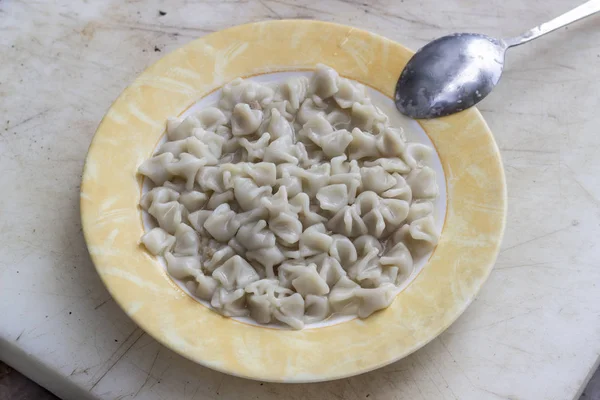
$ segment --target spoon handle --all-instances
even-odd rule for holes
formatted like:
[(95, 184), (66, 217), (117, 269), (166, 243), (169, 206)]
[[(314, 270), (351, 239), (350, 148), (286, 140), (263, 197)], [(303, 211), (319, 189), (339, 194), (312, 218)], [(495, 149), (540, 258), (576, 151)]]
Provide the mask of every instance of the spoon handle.
[(506, 39), (504, 41), (508, 47), (512, 47), (517, 46), (535, 39), (550, 32), (598, 12), (600, 11), (600, 0), (591, 0), (557, 17), (530, 30), (519, 36)]

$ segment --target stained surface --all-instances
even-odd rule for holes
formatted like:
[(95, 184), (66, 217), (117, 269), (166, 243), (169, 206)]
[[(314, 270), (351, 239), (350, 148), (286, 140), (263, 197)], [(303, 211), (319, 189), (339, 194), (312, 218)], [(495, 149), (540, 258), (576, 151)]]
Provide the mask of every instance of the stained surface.
[(465, 399), (575, 399), (600, 355), (600, 300), (597, 240), (600, 231), (600, 186), (595, 173), (600, 167), (596, 153), (600, 145), (598, 108), (600, 36), (595, 17), (510, 52), (503, 81), (480, 107), (498, 142), (506, 169), (509, 198), (508, 226), (498, 263), (475, 303), (445, 333), (417, 353), (377, 372), (329, 384), (275, 385), (234, 378), (194, 365), (157, 344), (131, 322), (111, 299), (91, 266), (80, 232), (78, 209), (78, 188), (84, 157), (95, 128), (112, 101), (147, 65), (194, 38), (225, 27), (256, 20), (301, 17), (351, 24), (380, 33), (415, 49), (434, 38), (458, 30), (476, 31), (498, 36), (516, 34), (581, 3), (575, 0), (554, 0), (535, 7), (517, 0), (483, 2), (454, 0), (441, 3), (433, 0), (419, 2), (375, 1), (367, 7), (360, 2), (224, 1), (192, 4), (182, 2), (65, 2), (54, 4), (0, 1), (0, 52), (8, 60), (0, 64), (0, 138), (2, 173), (0, 183), (5, 190), (0, 198), (2, 221), (0, 256), (0, 316), (11, 324), (0, 324), (0, 358), (24, 364), (38, 380), (65, 398), (87, 398), (78, 391), (91, 392), (89, 398), (157, 399), (175, 397), (195, 399), (243, 394), (256, 397), (364, 398)]

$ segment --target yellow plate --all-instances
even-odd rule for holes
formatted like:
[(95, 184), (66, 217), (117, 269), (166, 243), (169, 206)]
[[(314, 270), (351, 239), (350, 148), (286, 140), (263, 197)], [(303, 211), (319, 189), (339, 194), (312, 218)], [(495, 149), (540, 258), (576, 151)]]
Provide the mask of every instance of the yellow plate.
[(143, 231), (139, 207), (141, 180), (136, 175), (137, 166), (150, 156), (165, 127), (167, 117), (180, 114), (196, 101), (234, 78), (275, 71), (313, 68), (318, 63), (327, 64), (345, 76), (364, 83), (391, 97), (397, 78), (412, 52), (399, 44), (377, 35), (351, 27), (324, 22), (295, 20), (257, 23), (235, 27), (203, 37), (166, 56), (144, 72), (116, 100), (99, 126), (88, 153), (81, 188), (81, 214), (85, 238), (93, 261), (103, 281), (117, 302), (143, 329), (163, 344), (189, 359), (216, 370), (243, 377), (267, 381), (290, 382), (322, 381), (346, 377), (378, 368), (401, 358), (421, 347), (446, 329), (468, 306), (489, 275), (498, 252), (504, 228), (506, 209), (506, 187), (500, 156), (492, 135), (480, 113), (474, 108), (453, 116), (420, 124), (435, 145), (445, 171), (448, 201), (444, 228), (439, 244), (429, 262), (411, 284), (399, 294), (390, 307), (363, 320), (357, 319), (331, 326), (299, 331), (270, 329), (241, 323), (221, 316), (192, 299), (170, 280), (162, 266), (138, 244)]

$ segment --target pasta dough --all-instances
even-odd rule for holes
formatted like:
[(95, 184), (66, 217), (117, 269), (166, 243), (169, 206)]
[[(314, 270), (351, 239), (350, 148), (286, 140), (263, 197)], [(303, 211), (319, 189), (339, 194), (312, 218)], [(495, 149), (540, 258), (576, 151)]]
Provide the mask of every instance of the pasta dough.
[(170, 118), (167, 123), (167, 142), (161, 145), (154, 156), (141, 164), (138, 171), (156, 186), (142, 197), (140, 205), (154, 220), (156, 227), (146, 233), (140, 240), (151, 254), (165, 257), (168, 272), (173, 278), (184, 281), (191, 293), (208, 302), (214, 310), (226, 316), (247, 316), (260, 324), (279, 323), (295, 329), (330, 318), (332, 313), (365, 317), (391, 304), (399, 286), (409, 277), (414, 268), (414, 260), (431, 251), (439, 239), (432, 212), (438, 191), (434, 170), (426, 165), (433, 151), (425, 145), (407, 142), (401, 129), (391, 127), (387, 116), (371, 102), (364, 86), (341, 77), (330, 67), (319, 65), (311, 78), (295, 77), (279, 85), (237, 79), (224, 86), (217, 106), (209, 107), (183, 118)]

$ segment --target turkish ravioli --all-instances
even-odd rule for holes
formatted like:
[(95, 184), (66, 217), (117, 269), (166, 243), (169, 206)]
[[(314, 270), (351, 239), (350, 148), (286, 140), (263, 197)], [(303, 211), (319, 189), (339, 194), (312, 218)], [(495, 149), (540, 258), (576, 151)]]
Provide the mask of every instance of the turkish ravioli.
[(364, 86), (339, 76), (332, 68), (319, 64), (311, 78), (299, 75), (279, 84), (265, 84), (239, 78), (224, 86), (218, 104), (182, 118), (170, 118), (167, 122), (167, 142), (161, 145), (153, 156), (140, 165), (138, 171), (155, 185), (141, 197), (140, 205), (152, 218), (156, 226), (142, 236), (141, 241), (151, 254), (165, 257), (168, 273), (175, 279), (182, 280), (191, 292), (221, 314), (233, 317), (247, 316), (260, 324), (279, 323), (297, 329), (329, 318), (332, 314), (353, 315), (363, 318), (391, 304), (399, 286), (409, 277), (414, 268), (414, 259), (430, 252), (439, 241), (433, 214), (438, 191), (434, 170), (427, 164), (434, 150), (422, 144), (407, 142), (401, 129), (390, 126), (389, 119), (370, 99)]

